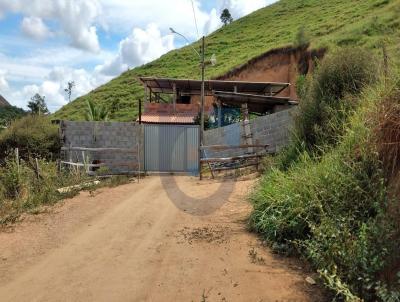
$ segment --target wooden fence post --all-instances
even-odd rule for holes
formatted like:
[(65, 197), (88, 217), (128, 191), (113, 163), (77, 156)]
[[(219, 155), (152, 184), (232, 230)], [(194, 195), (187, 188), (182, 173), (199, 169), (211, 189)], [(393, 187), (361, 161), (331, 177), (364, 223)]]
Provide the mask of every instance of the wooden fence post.
[(386, 45), (385, 43), (382, 44), (383, 60), (384, 76), (384, 80), (385, 86), (386, 86), (389, 75), (389, 71), (388, 56), (387, 52)]
[(17, 148), (15, 148), (15, 159), (17, 166), (17, 171), (18, 175), (20, 174), (20, 170), (19, 159), (19, 149)]
[(140, 164), (141, 160), (140, 153), (140, 145), (141, 144), (137, 143), (137, 150), (138, 166), (138, 184), (140, 181), (141, 166)]
[(36, 174), (38, 181), (40, 179), (39, 164), (38, 160), (39, 159), (35, 158), (36, 170)]

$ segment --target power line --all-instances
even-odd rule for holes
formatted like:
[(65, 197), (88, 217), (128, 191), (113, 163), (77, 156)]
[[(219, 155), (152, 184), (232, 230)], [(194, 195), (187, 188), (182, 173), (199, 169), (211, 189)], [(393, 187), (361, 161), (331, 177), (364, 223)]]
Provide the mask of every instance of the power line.
[(197, 33), (197, 38), (199, 38), (199, 34), (197, 22), (196, 17), (194, 5), (194, 1), (192, 0), (191, 1), (192, 7), (194, 19), (195, 24)]

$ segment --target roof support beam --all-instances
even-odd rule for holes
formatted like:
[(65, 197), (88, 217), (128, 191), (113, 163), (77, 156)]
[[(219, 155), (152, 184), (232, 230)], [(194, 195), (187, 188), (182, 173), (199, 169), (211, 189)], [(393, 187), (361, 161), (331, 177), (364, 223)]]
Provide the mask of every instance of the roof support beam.
[(176, 109), (177, 97), (177, 90), (176, 83), (173, 83), (173, 110), (174, 114), (176, 113)]

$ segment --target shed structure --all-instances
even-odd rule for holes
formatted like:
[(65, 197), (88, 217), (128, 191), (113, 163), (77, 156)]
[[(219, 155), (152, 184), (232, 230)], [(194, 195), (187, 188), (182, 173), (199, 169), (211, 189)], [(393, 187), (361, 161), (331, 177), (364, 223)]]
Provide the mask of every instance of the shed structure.
[[(221, 108), (225, 107), (236, 108), (244, 108), (249, 112), (261, 115), (276, 112), (285, 109), (298, 103), (285, 96), (280, 96), (281, 93), (291, 85), (289, 83), (269, 82), (233, 81), (215, 80), (205, 80), (205, 102), (204, 107), (205, 113), (209, 116), (215, 115), (217, 121), (221, 121)], [(145, 91), (145, 97), (144, 110), (139, 119), (142, 123), (161, 123), (193, 124), (201, 109), (200, 104), (201, 85), (201, 80), (146, 77), (140, 77), (140, 80), (143, 84)], [(216, 114), (214, 108), (218, 108)]]

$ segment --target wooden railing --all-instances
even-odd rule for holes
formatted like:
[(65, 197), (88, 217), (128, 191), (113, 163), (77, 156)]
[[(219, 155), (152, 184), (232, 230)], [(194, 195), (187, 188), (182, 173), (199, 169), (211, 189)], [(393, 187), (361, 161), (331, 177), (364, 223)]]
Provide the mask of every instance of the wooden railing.
[[(263, 153), (261, 154), (254, 152), (250, 154), (228, 157), (223, 157), (201, 158), (200, 161), (200, 180), (202, 177), (202, 164), (205, 163), (209, 166), (212, 177), (214, 178), (214, 171), (218, 171), (236, 169), (249, 166), (255, 166), (258, 171), (258, 166), (260, 162), (260, 158), (264, 157), (267, 151), (268, 145), (209, 145), (207, 146), (201, 146), (200, 150), (204, 151), (206, 150), (221, 151), (233, 149), (249, 149), (251, 150), (256, 149), (260, 149)], [(236, 165), (232, 167), (221, 166), (217, 167), (216, 164), (225, 163), (230, 163), (243, 160), (243, 162)], [(244, 162), (247, 160), (252, 160), (256, 160), (252, 162)]]

